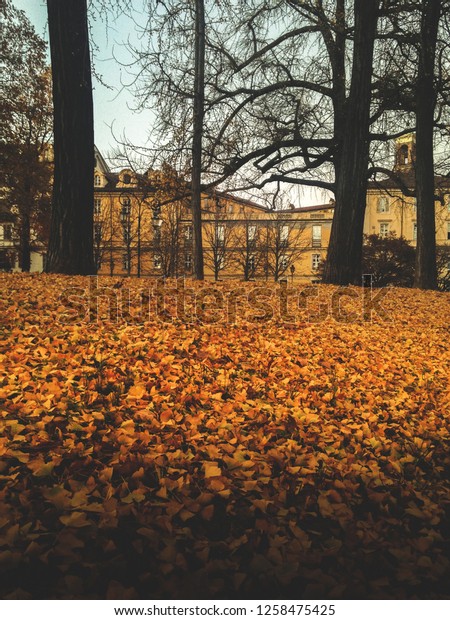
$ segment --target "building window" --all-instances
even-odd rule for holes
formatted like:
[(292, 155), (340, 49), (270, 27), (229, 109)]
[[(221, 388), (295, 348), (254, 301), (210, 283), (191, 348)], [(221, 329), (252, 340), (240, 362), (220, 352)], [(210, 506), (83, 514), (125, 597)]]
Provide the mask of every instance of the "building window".
[(252, 256), (249, 256), (247, 262), (248, 270), (249, 272), (253, 272), (255, 269), (256, 264), (254, 255), (250, 255)]
[(101, 224), (97, 223), (95, 223), (94, 226), (94, 239), (95, 243), (100, 243), (102, 234), (101, 229)]
[(313, 225), (312, 228), (312, 247), (321, 247), (322, 243), (322, 226), (320, 225)]
[(399, 165), (408, 165), (409, 161), (408, 152), (408, 146), (405, 144), (398, 149), (397, 157), (397, 161)]
[(128, 225), (124, 226), (123, 231), (123, 237), (124, 243), (129, 244), (131, 240), (131, 227), (128, 223)]
[(192, 255), (190, 254), (186, 254), (185, 259), (185, 267), (186, 271), (191, 271), (192, 269)]
[(97, 198), (95, 198), (94, 201), (94, 215), (100, 215), (101, 209), (101, 199)]
[(286, 255), (282, 255), (280, 258), (280, 270), (284, 271), (285, 270), (287, 269), (289, 262), (289, 260), (287, 256)]
[(387, 213), (389, 210), (389, 202), (387, 197), (385, 196), (380, 196), (377, 201), (377, 212), (380, 213)]
[(312, 270), (316, 270), (319, 268), (321, 260), (321, 258), (320, 254), (312, 254)]
[(253, 241), (256, 239), (257, 227), (256, 225), (250, 224), (252, 225), (248, 225), (247, 236), (248, 234), (248, 241)]
[(130, 184), (131, 182), (131, 178), (130, 174), (126, 173), (125, 173), (122, 178), (122, 182), (125, 184)]
[(289, 226), (287, 225), (282, 225), (280, 228), (280, 241), (283, 242), (283, 243), (288, 241), (289, 231)]
[(184, 231), (184, 235), (186, 240), (192, 240), (193, 236), (193, 229), (191, 225), (189, 225), (185, 227)]
[(383, 237), (387, 237), (389, 233), (389, 223), (387, 222), (380, 222), (379, 233), (380, 236)]
[(12, 238), (12, 229), (11, 225), (3, 224), (5, 225), (0, 225), (0, 241), (10, 241)]
[(413, 240), (416, 241), (417, 239), (417, 222), (414, 222), (413, 225)]
[(448, 222), (447, 225), (447, 240), (450, 240), (450, 222)]
[(94, 177), (94, 186), (98, 186), (97, 187), (101, 185), (101, 179), (100, 175), (96, 174)]
[(216, 235), (217, 243), (219, 244), (223, 244), (225, 240), (225, 226), (222, 224), (218, 224), (216, 228)]
[(123, 255), (123, 269), (127, 271), (130, 271), (131, 267), (131, 261), (129, 256), (127, 252), (126, 254)]
[(155, 269), (161, 269), (162, 264), (161, 261), (161, 257), (158, 255), (154, 255), (153, 260), (153, 265)]

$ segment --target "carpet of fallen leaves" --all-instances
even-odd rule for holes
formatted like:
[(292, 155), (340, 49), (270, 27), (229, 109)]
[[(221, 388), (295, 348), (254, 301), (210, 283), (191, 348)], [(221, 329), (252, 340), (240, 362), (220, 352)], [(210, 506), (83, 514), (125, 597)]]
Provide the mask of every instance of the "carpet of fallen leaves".
[[(388, 316), (365, 321), (360, 318), (360, 290), (346, 298), (346, 309), (358, 312), (350, 323), (332, 317), (314, 323), (301, 308), (294, 323), (274, 317), (266, 321), (239, 312), (235, 322), (170, 319), (170, 299), (165, 316), (136, 321), (96, 316), (91, 320), (60, 320), (67, 308), (61, 292), (69, 287), (86, 287), (87, 278), (1, 275), (3, 344), (0, 359), (0, 588), (2, 597), (13, 598), (330, 598), (444, 598), (448, 597), (450, 536), (450, 358), (449, 345), (450, 299), (449, 294), (390, 288), (382, 302)], [(256, 283), (189, 284), (192, 289), (251, 292)], [(319, 289), (325, 302), (336, 289), (324, 286)], [(139, 290), (145, 283), (131, 278), (125, 285)], [(103, 279), (112, 286), (123, 287), (123, 281)]]

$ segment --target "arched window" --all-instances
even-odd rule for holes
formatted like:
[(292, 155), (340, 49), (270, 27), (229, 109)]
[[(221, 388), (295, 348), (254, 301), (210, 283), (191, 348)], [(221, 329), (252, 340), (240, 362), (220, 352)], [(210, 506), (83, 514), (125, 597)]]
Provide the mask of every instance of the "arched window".
[(123, 183), (126, 184), (130, 184), (131, 182), (131, 175), (127, 173), (125, 173), (122, 178)]

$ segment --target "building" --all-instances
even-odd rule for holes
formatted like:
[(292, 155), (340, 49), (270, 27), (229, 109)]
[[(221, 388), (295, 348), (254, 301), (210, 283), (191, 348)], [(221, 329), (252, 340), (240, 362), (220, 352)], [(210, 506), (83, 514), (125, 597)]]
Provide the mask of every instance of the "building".
[[(170, 168), (138, 174), (128, 167), (113, 173), (100, 153), (96, 148), (94, 178), (94, 250), (98, 273), (102, 275), (169, 277), (191, 276), (193, 272), (192, 231), (189, 186)], [(315, 282), (319, 280), (320, 264), (326, 257), (334, 211), (334, 202), (303, 208), (294, 208), (273, 211), (260, 204), (225, 192), (215, 191), (202, 195), (202, 217), (205, 275), (209, 279), (275, 280), (287, 279), (298, 282)], [(369, 184), (364, 225), (364, 234), (401, 236), (415, 245), (417, 228), (415, 199), (402, 193), (401, 184), (414, 194), (415, 180), (414, 170), (415, 150), (415, 135), (409, 134), (396, 141), (393, 175)], [(450, 180), (437, 176), (435, 188), (440, 199), (436, 201), (436, 240), (438, 246), (450, 246)], [(13, 215), (3, 207), (0, 211), (0, 270), (18, 270)], [(38, 246), (33, 255), (32, 271), (42, 270), (43, 248)]]
[(15, 263), (15, 250), (13, 238), (13, 233), (15, 218), (7, 208), (0, 203), (0, 271), (12, 271)]
[[(403, 237), (414, 246), (417, 239), (416, 199), (405, 195), (394, 176), (393, 177), (384, 179), (378, 182), (370, 182), (368, 190), (364, 229), (365, 234), (376, 234), (382, 236), (392, 234), (398, 237)], [(415, 138), (414, 134), (407, 134), (395, 142), (395, 161), (393, 171), (400, 182), (413, 193), (415, 188)], [(435, 202), (436, 224), (436, 246), (443, 246), (450, 245), (450, 179), (442, 176), (435, 176), (435, 192), (440, 199)]]
[[(192, 230), (188, 186), (169, 169), (138, 175), (128, 168), (113, 174), (97, 151), (94, 179), (95, 195), (95, 216), (94, 233), (99, 274), (120, 275), (179, 276), (192, 274)], [(210, 279), (278, 280), (285, 277), (302, 283), (318, 281), (320, 264), (326, 256), (334, 210), (334, 202), (310, 207), (273, 211), (257, 203), (219, 191), (202, 196), (202, 216), (205, 276)], [(415, 149), (414, 135), (410, 134), (395, 141), (395, 162), (392, 176), (369, 184), (364, 226), (364, 234), (401, 236), (414, 245), (417, 233), (415, 198), (405, 196), (400, 187), (405, 185), (413, 194), (415, 183), (414, 169)], [(436, 189), (442, 200), (436, 200), (436, 239), (438, 246), (450, 245), (450, 181), (444, 177), (436, 177)]]
[[(99, 274), (178, 277), (192, 275), (193, 268), (190, 196), (187, 184), (169, 168), (140, 175), (128, 168), (112, 173), (101, 155), (97, 150), (94, 175), (94, 236), (95, 256)], [(320, 263), (325, 256), (329, 238), (333, 213), (333, 203), (311, 207), (273, 211), (255, 202), (224, 192), (215, 191), (202, 196), (202, 217), (205, 275), (209, 279), (264, 279), (278, 280), (282, 278), (310, 281), (316, 281)]]

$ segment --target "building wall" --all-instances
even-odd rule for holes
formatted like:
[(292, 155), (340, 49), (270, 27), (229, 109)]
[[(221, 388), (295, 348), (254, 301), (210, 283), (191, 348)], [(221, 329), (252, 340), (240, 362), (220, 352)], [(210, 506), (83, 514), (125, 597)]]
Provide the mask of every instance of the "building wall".
[[(369, 190), (367, 198), (367, 205), (364, 226), (364, 234), (394, 234), (398, 237), (402, 236), (414, 246), (416, 242), (416, 203), (415, 198), (403, 196), (399, 190), (383, 190)], [(445, 195), (444, 204), (439, 201), (435, 202), (436, 216), (436, 245), (447, 245), (450, 240), (450, 195)]]
[[(142, 177), (127, 168), (116, 174), (110, 172), (100, 154), (96, 153), (97, 165), (94, 175), (95, 201), (94, 242), (99, 265), (99, 274), (112, 275), (173, 276), (191, 276), (193, 269), (192, 242), (192, 227), (188, 196), (182, 182), (169, 170), (162, 172), (151, 171)], [(202, 210), (205, 277), (209, 279), (290, 279), (302, 282), (314, 282), (319, 278), (319, 263), (325, 259), (330, 237), (333, 212), (333, 204), (273, 212), (256, 203), (220, 192), (202, 196)], [(368, 191), (363, 233), (402, 236), (414, 245), (416, 240), (416, 216), (415, 199), (403, 196), (400, 190), (386, 187), (386, 183), (378, 186), (371, 185)], [(397, 142), (394, 171), (406, 177), (412, 171), (415, 152), (414, 136), (406, 136)], [(448, 194), (442, 192), (444, 203), (436, 201), (436, 238), (438, 246), (450, 244), (450, 189)]]

